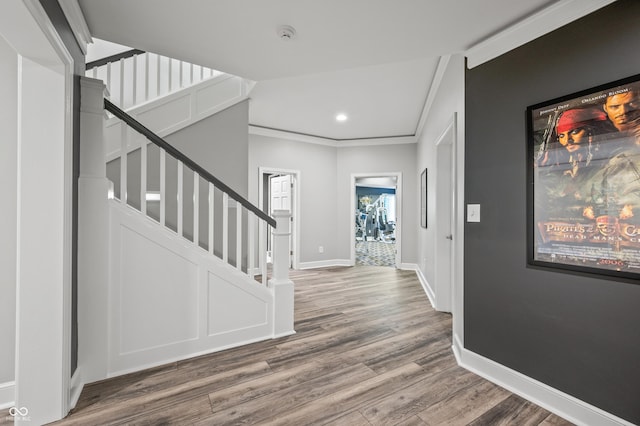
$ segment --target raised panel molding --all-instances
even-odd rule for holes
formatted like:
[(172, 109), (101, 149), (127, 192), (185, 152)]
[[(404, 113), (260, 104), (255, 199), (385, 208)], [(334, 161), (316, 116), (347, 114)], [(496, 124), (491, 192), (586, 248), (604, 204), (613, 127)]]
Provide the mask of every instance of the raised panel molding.
[(155, 242), (126, 226), (121, 226), (120, 253), (121, 260), (119, 290), (120, 320), (120, 336), (118, 353), (122, 355), (168, 345), (172, 345), (198, 338), (198, 265), (166, 247)]
[(268, 306), (266, 301), (247, 291), (240, 286), (234, 284), (220, 275), (210, 271), (208, 275), (208, 335), (213, 336), (217, 334), (239, 331), (253, 327), (267, 325), (268, 321)]
[(111, 221), (110, 230), (109, 338), (107, 378), (258, 341), (273, 338), (273, 314), (274, 298), (272, 290), (256, 282), (241, 272), (130, 207), (122, 204), (112, 199), (109, 203)]
[[(159, 136), (164, 137), (193, 124), (247, 99), (248, 95), (245, 80), (239, 77), (223, 74), (132, 108), (125, 111)], [(120, 157), (121, 139), (120, 120), (113, 117), (106, 121), (105, 130), (106, 162), (110, 161)], [(134, 134), (129, 140), (128, 148), (129, 152), (139, 148), (144, 138)]]

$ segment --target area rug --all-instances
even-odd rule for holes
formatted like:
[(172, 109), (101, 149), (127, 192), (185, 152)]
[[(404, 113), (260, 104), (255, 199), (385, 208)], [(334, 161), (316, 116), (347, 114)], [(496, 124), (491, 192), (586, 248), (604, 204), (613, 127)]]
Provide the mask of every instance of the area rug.
[(387, 243), (376, 241), (367, 241), (369, 242), (358, 241), (356, 244), (356, 265), (381, 266), (395, 267), (395, 253), (396, 247), (395, 243)]

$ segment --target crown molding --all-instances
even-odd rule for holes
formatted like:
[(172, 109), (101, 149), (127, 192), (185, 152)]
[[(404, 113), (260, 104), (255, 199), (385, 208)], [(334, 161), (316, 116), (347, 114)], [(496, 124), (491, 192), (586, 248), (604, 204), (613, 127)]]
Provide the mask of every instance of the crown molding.
[(451, 55), (445, 55), (440, 57), (426, 98), (416, 130), (416, 139), (419, 139), (422, 134), (427, 117), (434, 102), (451, 57)]
[(60, 6), (66, 18), (81, 49), (83, 54), (87, 55), (87, 45), (93, 42), (92, 37), (83, 13), (77, 0), (59, 0)]
[(332, 139), (269, 128), (253, 125), (249, 125), (249, 134), (300, 142), (340, 148), (363, 146), (390, 145), (410, 144), (417, 143), (417, 139), (415, 135), (391, 137), (368, 138), (356, 139)]
[(616, 0), (563, 0), (542, 10), (515, 24), (503, 31), (473, 46), (466, 51), (468, 69), (473, 68), (499, 56), (524, 44), (593, 12), (615, 1)]

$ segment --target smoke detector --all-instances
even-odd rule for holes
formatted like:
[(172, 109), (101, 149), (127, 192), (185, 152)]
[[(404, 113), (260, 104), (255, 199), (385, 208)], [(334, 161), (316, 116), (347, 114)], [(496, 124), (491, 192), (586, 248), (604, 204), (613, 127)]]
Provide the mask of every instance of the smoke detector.
[(289, 41), (295, 38), (296, 32), (296, 30), (291, 26), (287, 25), (283, 25), (279, 27), (278, 26), (277, 33), (281, 40), (285, 41)]

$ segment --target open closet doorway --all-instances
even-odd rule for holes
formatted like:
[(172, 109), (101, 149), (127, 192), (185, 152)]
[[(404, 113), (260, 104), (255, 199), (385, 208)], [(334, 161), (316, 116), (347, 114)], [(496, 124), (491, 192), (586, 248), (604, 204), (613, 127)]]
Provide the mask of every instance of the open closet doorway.
[(400, 239), (401, 173), (383, 173), (379, 174), (352, 174), (351, 211), (354, 216), (351, 219), (351, 264), (356, 265), (397, 267), (400, 262)]
[[(300, 205), (299, 201), (300, 179), (300, 171), (292, 170), (260, 167), (259, 172), (260, 183), (259, 192), (259, 206), (271, 216), (274, 210), (290, 210), (292, 217), (291, 216), (290, 255), (290, 267), (294, 269), (298, 269), (299, 259), (298, 251), (299, 243), (299, 210)], [(270, 254), (272, 249), (272, 243), (271, 232), (267, 237), (267, 253)], [(266, 260), (270, 262), (269, 255)]]

